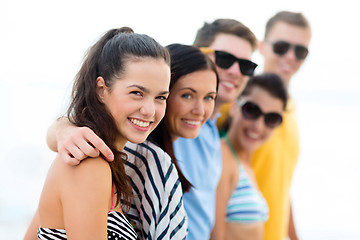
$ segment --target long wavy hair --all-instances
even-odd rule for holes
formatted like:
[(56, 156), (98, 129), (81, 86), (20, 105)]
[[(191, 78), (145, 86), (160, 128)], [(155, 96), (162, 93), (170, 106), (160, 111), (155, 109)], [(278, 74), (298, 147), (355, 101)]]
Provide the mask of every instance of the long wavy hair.
[(112, 181), (116, 188), (117, 201), (116, 204), (122, 199), (125, 206), (129, 206), (132, 195), (132, 189), (130, 181), (125, 172), (123, 161), (127, 159), (127, 155), (117, 150), (115, 146), (115, 141), (119, 133), (115, 123), (114, 119), (105, 106), (99, 99), (96, 90), (96, 80), (100, 75), (104, 80), (106, 85), (110, 90), (116, 81), (121, 81), (121, 77), (126, 74), (125, 64), (130, 61), (145, 57), (149, 57), (157, 59), (164, 59), (167, 64), (170, 65), (170, 57), (166, 48), (162, 46), (149, 36), (134, 33), (132, 29), (127, 27), (117, 29), (112, 29), (108, 31), (92, 46), (89, 49), (85, 56), (81, 67), (75, 78), (72, 93), (72, 99), (67, 111), (67, 115), (70, 122), (77, 126), (85, 126), (91, 129), (107, 144), (114, 154), (114, 161), (109, 163), (112, 175)]
[[(170, 93), (171, 96), (171, 90), (175, 83), (184, 76), (191, 73), (203, 70), (209, 70), (213, 71), (216, 75), (217, 83), (216, 88), (217, 90), (219, 81), (215, 65), (210, 59), (197, 48), (192, 46), (180, 44), (173, 44), (166, 46), (169, 52), (171, 57), (171, 68)], [(183, 192), (189, 191), (192, 185), (186, 178), (179, 167), (174, 153), (173, 144), (169, 130), (165, 120), (167, 116), (166, 115), (155, 129), (149, 136), (149, 140), (154, 143), (161, 147), (164, 151), (168, 153), (171, 158), (173, 163), (177, 169), (182, 186)], [(204, 84), (207, 84), (205, 78), (204, 80)]]

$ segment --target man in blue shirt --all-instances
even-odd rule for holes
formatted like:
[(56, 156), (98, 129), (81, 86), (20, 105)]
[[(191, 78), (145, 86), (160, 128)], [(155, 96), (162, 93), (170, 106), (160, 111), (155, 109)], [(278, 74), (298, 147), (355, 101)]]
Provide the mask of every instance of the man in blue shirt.
[(210, 235), (215, 219), (215, 209), (216, 189), (221, 173), (222, 165), (219, 133), (216, 126), (216, 121), (219, 115), (220, 108), (225, 104), (230, 103), (236, 99), (246, 85), (248, 78), (256, 68), (256, 64), (251, 62), (252, 53), (257, 48), (257, 41), (255, 36), (248, 28), (238, 21), (230, 19), (218, 19), (211, 23), (206, 23), (198, 31), (193, 45), (199, 47), (215, 62), (219, 76), (219, 87), (214, 110), (212, 117), (203, 125), (197, 138), (193, 139), (187, 139), (181, 138), (174, 142), (174, 148), (176, 157), (183, 173), (193, 186), (191, 190), (184, 194), (184, 204), (188, 217), (189, 222), (188, 227), (189, 232), (187, 239), (194, 240), (210, 239)]

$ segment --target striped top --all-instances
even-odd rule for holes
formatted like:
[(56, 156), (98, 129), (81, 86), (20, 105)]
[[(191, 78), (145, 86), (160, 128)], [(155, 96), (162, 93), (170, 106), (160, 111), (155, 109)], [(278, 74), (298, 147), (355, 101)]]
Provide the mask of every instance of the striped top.
[(146, 143), (137, 144), (127, 143), (123, 151), (129, 156), (125, 163), (125, 171), (130, 178), (132, 183), (134, 197), (129, 211), (127, 217), (134, 227), (138, 235), (139, 239), (157, 240), (166, 239), (186, 239), (188, 222), (186, 213), (183, 205), (181, 184), (175, 167), (171, 161), (170, 157), (162, 149), (147, 141)]
[(249, 179), (247, 174), (242, 164), (239, 164), (239, 180), (237, 186), (230, 199), (227, 206), (226, 213), (226, 222), (242, 222), (244, 223), (249, 222), (265, 222), (268, 218), (269, 211), (267, 203), (260, 191), (254, 187), (252, 183)]
[[(108, 216), (107, 231), (108, 239), (115, 240), (121, 240), (119, 239), (128, 240), (135, 240), (137, 237), (135, 232), (132, 226), (127, 220), (123, 214), (115, 211), (109, 211)], [(62, 240), (67, 239), (66, 230), (62, 229), (39, 228), (37, 235), (39, 239), (45, 239)]]

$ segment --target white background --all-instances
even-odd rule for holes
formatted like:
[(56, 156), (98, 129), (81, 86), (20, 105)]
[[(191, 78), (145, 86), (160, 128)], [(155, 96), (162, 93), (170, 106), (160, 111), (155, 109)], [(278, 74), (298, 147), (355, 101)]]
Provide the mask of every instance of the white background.
[[(294, 178), (292, 193), (296, 221), (300, 237), (304, 239), (360, 239), (360, 196), (358, 184), (360, 180), (360, 139), (360, 79), (359, 75), (360, 33), (360, 9), (355, 0), (331, 1), (290, 0), (214, 1), (88, 1), (36, 1), (1, 0), (0, 5), (0, 166), (0, 239), (21, 239), (36, 207), (46, 173), (55, 154), (46, 148), (45, 138), (47, 128), (66, 108), (73, 79), (80, 65), (84, 52), (101, 34), (111, 28), (130, 26), (137, 32), (148, 34), (164, 45), (177, 42), (191, 45), (198, 28), (206, 21), (212, 21), (217, 18), (233, 18), (242, 22), (253, 30), (258, 39), (262, 39), (266, 20), (281, 9), (301, 12), (309, 19), (313, 32), (310, 53), (300, 72), (292, 79), (290, 88), (293, 98), (297, 101), (301, 139), (301, 156)], [(261, 71), (262, 57), (256, 52), (253, 60), (261, 65), (257, 71)]]

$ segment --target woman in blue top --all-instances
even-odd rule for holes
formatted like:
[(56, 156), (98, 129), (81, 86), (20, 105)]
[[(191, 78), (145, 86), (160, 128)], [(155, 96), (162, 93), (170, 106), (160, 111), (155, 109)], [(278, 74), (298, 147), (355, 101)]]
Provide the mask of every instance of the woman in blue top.
[(222, 133), (223, 137), (221, 141), (223, 165), (222, 173), (217, 190), (216, 199), (216, 216), (215, 225), (212, 232), (211, 239), (221, 240), (225, 239), (238, 240), (259, 240), (263, 239), (263, 225), (268, 217), (268, 209), (267, 204), (257, 186), (254, 174), (251, 168), (250, 161), (253, 152), (270, 137), (274, 129), (282, 123), (282, 115), (285, 109), (287, 101), (287, 94), (285, 86), (281, 78), (274, 74), (262, 74), (250, 78), (244, 90), (230, 109), (230, 117), (225, 123), (222, 129)]

